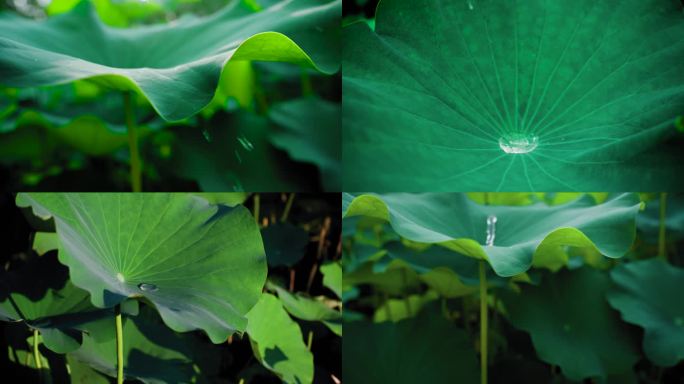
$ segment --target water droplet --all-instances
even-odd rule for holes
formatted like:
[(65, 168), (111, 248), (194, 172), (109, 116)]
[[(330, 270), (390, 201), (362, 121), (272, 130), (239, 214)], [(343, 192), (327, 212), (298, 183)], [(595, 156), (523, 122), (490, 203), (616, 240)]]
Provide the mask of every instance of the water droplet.
[(469, 0), (467, 1), (468, 5), (468, 9), (470, 10), (474, 10), (475, 6), (474, 5), (474, 0)]
[(563, 325), (563, 330), (566, 332), (570, 332), (572, 328), (571, 328), (570, 324), (567, 324), (567, 323)]
[(204, 137), (207, 142), (211, 142), (212, 140), (211, 134), (209, 132), (206, 128), (202, 130), (202, 133)]
[(142, 283), (138, 285), (138, 287), (139, 289), (146, 292), (154, 292), (158, 290), (158, 288), (156, 285), (152, 284), (144, 283)]
[(506, 153), (513, 154), (522, 154), (529, 153), (533, 151), (537, 148), (538, 144), (538, 137), (533, 135), (515, 134), (510, 134), (512, 135), (507, 135), (500, 138), (499, 141), (500, 148)]
[(676, 317), (674, 320), (675, 325), (679, 326), (680, 327), (684, 327), (684, 319), (681, 317)]
[(242, 159), (237, 149), (234, 152), (239, 164), (243, 163), (242, 162)]
[(241, 145), (244, 148), (248, 151), (252, 151), (254, 148), (253, 144), (247, 139), (245, 135), (240, 135), (237, 139), (238, 141)]
[(496, 227), (497, 217), (494, 215), (490, 215), (487, 219), (487, 230), (486, 245), (489, 246), (493, 246), (494, 244)]
[(117, 273), (116, 276), (117, 280), (118, 280), (123, 283), (124, 281), (125, 283), (125, 279), (124, 277), (121, 273)]

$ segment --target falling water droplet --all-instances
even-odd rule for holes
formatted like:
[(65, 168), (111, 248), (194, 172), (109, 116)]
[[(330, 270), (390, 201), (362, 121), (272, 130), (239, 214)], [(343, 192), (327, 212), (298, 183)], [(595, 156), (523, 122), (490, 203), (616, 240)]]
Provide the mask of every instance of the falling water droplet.
[(512, 135), (507, 135), (500, 138), (499, 141), (500, 148), (506, 153), (511, 154), (524, 154), (529, 153), (533, 151), (537, 148), (538, 144), (538, 137), (533, 135), (515, 134), (510, 134)]
[(497, 217), (494, 215), (490, 215), (487, 219), (487, 230), (486, 245), (489, 246), (493, 246), (494, 244), (496, 227)]
[(211, 142), (212, 140), (211, 134), (209, 132), (206, 128), (202, 130), (202, 133), (204, 137), (207, 142)]
[(116, 276), (117, 280), (118, 280), (123, 283), (124, 281), (125, 283), (125, 279), (124, 277), (121, 273), (117, 273)]
[(152, 284), (144, 283), (142, 283), (138, 285), (138, 287), (139, 289), (146, 292), (154, 292), (158, 290), (158, 288), (156, 285)]
[(469, 10), (474, 10), (475, 6), (474, 8), (474, 0), (469, 0), (467, 1)]
[(237, 139), (241, 146), (248, 151), (252, 151), (254, 149), (254, 145), (247, 139), (245, 135), (240, 135)]
[(242, 163), (242, 159), (240, 155), (238, 150), (236, 149), (234, 152), (239, 164), (241, 164)]

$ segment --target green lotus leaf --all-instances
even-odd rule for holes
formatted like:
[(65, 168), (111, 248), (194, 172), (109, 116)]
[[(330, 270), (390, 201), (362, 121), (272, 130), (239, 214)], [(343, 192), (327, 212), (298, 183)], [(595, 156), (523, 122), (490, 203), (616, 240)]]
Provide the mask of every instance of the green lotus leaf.
[(344, 271), (343, 280), (344, 287), (351, 287), (366, 284), (372, 285), (374, 289), (392, 295), (402, 295), (420, 287), (421, 281), (419, 275), (411, 268), (403, 264), (397, 263), (393, 263), (377, 268), (372, 264), (368, 263), (352, 271)]
[(322, 322), (333, 332), (339, 336), (342, 336), (342, 325), (341, 321), (342, 317), (342, 313), (334, 309), (326, 302), (324, 297), (314, 298), (309, 297), (300, 293), (291, 293), (285, 289), (275, 284), (269, 284), (270, 289), (275, 290), (285, 310), (293, 316), (300, 319), (308, 321), (318, 321)]
[(616, 287), (608, 292), (607, 297), (609, 304), (621, 313), (624, 320), (630, 323), (643, 327), (645, 331), (643, 342), (643, 349), (650, 360), (661, 366), (673, 366), (684, 358), (684, 310), (680, 290), (684, 282), (684, 270), (670, 265), (659, 259), (650, 259), (621, 265), (611, 271), (610, 275)]
[(54, 255), (47, 255), (29, 262), (20, 269), (0, 274), (0, 320), (11, 321), (24, 321), (29, 327), (40, 330), (45, 346), (58, 353), (64, 353), (79, 348), (81, 341), (81, 333), (78, 329), (79, 324), (103, 315), (103, 311), (96, 308), (90, 304), (88, 292), (73, 285), (68, 279), (68, 270), (58, 262)]
[(244, 206), (233, 207), (212, 205), (202, 198), (187, 194), (62, 194), (36, 193), (17, 195), (17, 206), (31, 206), (38, 217), (54, 216), (60, 243), (58, 253), (60, 262), (68, 266), (73, 283), (89, 292), (94, 305), (101, 308), (112, 307), (131, 297), (143, 297), (155, 305), (165, 323), (175, 331), (205, 330), (214, 343), (223, 342), (234, 331), (244, 331), (247, 321), (245, 315), (259, 299), (266, 276), (266, 260), (258, 229), (251, 214)]
[(444, 318), (438, 309), (428, 306), (416, 317), (396, 322), (373, 323), (366, 321), (357, 321), (345, 322), (345, 340), (342, 346), (343, 352), (343, 374), (345, 381), (352, 383), (475, 383), (479, 381), (478, 365), (474, 348), (466, 333)]
[(520, 294), (504, 291), (500, 292), (511, 322), (516, 327), (530, 333), (538, 357), (549, 364), (558, 365), (569, 380), (579, 381), (585, 378), (606, 377), (613, 374), (629, 373), (639, 357), (638, 349), (629, 328), (619, 320), (619, 315), (605, 302), (604, 295), (610, 287), (610, 280), (606, 273), (588, 268), (582, 268), (571, 272), (566, 270), (553, 275), (547, 275), (540, 286), (525, 286)]
[(343, 277), (342, 268), (339, 262), (332, 262), (321, 265), (320, 270), (323, 275), (323, 285), (335, 293), (338, 297), (342, 297), (342, 285)]
[[(155, 384), (170, 383), (189, 383), (200, 378), (206, 378), (215, 373), (216, 367), (210, 366), (217, 361), (197, 358), (199, 343), (192, 334), (177, 334), (163, 324), (152, 308), (143, 307), (139, 315), (134, 317), (125, 317), (123, 324), (123, 341), (124, 374), (127, 379), (137, 379), (145, 383)], [(96, 332), (91, 330), (83, 335), (83, 345), (77, 350), (70, 353), (70, 357), (93, 368), (98, 371), (112, 377), (116, 377), (117, 371), (116, 342), (115, 338), (100, 339), (95, 337)], [(114, 333), (115, 323), (112, 318), (98, 320), (88, 326), (108, 333)], [(200, 348), (209, 348), (206, 344)], [(216, 352), (214, 348), (208, 350)]]
[(69, 368), (69, 375), (71, 379), (70, 384), (110, 384), (110, 380), (108, 378), (92, 368), (88, 365), (82, 362), (68, 354), (66, 357)]
[(273, 105), (269, 111), (269, 117), (279, 128), (270, 134), (270, 141), (275, 147), (285, 150), (294, 160), (313, 163), (319, 167), (325, 189), (329, 191), (339, 191), (341, 187), (341, 149), (340, 144), (341, 130), (340, 105), (315, 97), (304, 98), (288, 101)]
[(251, 311), (247, 314), (249, 320), (247, 330), (255, 356), (266, 368), (274, 372), (286, 383), (312, 383), (314, 373), (313, 356), (304, 343), (303, 337), (300, 328), (289, 316), (281, 303), (275, 296), (265, 293)]
[(167, 25), (142, 26), (130, 29), (116, 29), (103, 24), (87, 1), (83, 1), (68, 13), (56, 16), (44, 21), (31, 21), (9, 14), (0, 15), (0, 77), (4, 85), (15, 87), (31, 87), (58, 84), (88, 78), (117, 89), (139, 91), (148, 99), (160, 116), (167, 120), (181, 120), (199, 111), (212, 100), (223, 68), (229, 60), (285, 61), (315, 68), (326, 73), (335, 72), (339, 65), (335, 43), (339, 34), (340, 0), (323, 3), (313, 0), (303, 0), (294, 2), (282, 1), (258, 13), (241, 2), (235, 2), (215, 14), (204, 17), (187, 16)]
[(400, 299), (389, 299), (376, 308), (373, 317), (373, 321), (377, 323), (388, 321), (396, 322), (413, 317), (422, 310), (425, 305), (439, 298), (435, 291), (429, 291), (424, 294), (409, 295)]
[(671, 64), (684, 61), (684, 19), (680, 0), (624, 0), (617, 3), (582, 0), (573, 2), (540, 0), (522, 1), (382, 0), (377, 9), (375, 30), (360, 21), (344, 27), (343, 58), (343, 130), (344, 190), (403, 191), (442, 191), (607, 190), (681, 190), (684, 178), (672, 178), (684, 158), (674, 121), (684, 108), (684, 72)]
[[(46, 141), (54, 140), (72, 147), (86, 154), (97, 156), (106, 155), (126, 145), (128, 140), (123, 111), (123, 99), (118, 92), (102, 92), (96, 86), (94, 90), (82, 90), (88, 83), (80, 81), (71, 84), (43, 89), (22, 89), (16, 97), (26, 105), (2, 120), (2, 131), (9, 132), (38, 127), (42, 128), (42, 135)], [(163, 122), (149, 107), (146, 109), (140, 108), (138, 123), (140, 136), (143, 137), (163, 127)], [(78, 92), (96, 92), (96, 97), (82, 97)], [(146, 103), (141, 98), (137, 104)]]
[(59, 238), (57, 234), (52, 232), (36, 232), (33, 239), (33, 248), (39, 255), (43, 255), (48, 252), (53, 250), (57, 250), (59, 245)]
[(301, 228), (288, 223), (277, 223), (262, 229), (261, 233), (269, 265), (272, 266), (283, 266), (292, 267), (301, 260), (305, 253), (309, 240), (309, 234)]
[[(614, 258), (622, 257), (630, 248), (635, 238), (635, 218), (641, 206), (637, 194), (623, 194), (596, 206), (593, 199), (587, 196), (564, 205), (550, 206), (542, 203), (526, 206), (488, 206), (475, 203), (464, 194), (453, 193), (419, 194), (352, 195), (344, 192), (343, 197), (343, 216), (365, 215), (386, 219), (398, 234), (409, 240), (425, 243), (436, 243), (464, 255), (487, 260), (498, 275), (504, 277), (517, 275), (526, 271), (532, 266), (556, 269), (567, 262), (565, 252), (561, 252), (564, 246), (597, 248), (604, 256)], [(488, 221), (493, 219), (493, 245), (487, 245)]]

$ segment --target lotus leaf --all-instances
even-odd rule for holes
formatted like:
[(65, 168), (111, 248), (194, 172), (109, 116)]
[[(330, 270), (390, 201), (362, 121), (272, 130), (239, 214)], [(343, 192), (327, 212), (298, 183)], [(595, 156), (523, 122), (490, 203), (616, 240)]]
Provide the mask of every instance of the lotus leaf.
[(278, 299), (274, 295), (264, 294), (247, 316), (249, 320), (247, 330), (255, 355), (264, 366), (276, 373), (285, 383), (308, 384), (312, 382), (314, 373), (313, 356), (304, 343), (303, 337), (300, 328), (289, 316)]
[[(462, 193), (361, 195), (356, 197), (344, 192), (343, 197), (343, 216), (365, 215), (387, 220), (398, 234), (410, 240), (441, 245), (464, 255), (487, 260), (498, 275), (506, 277), (523, 273), (533, 266), (554, 268), (566, 262), (564, 252), (560, 252), (563, 246), (587, 247), (596, 248), (605, 256), (615, 258), (621, 257), (630, 249), (635, 237), (635, 218), (641, 206), (637, 194), (623, 194), (596, 206), (591, 197), (586, 196), (564, 205), (550, 206), (542, 203), (525, 206), (488, 206), (475, 203)], [(489, 226), (493, 231), (493, 245), (486, 245)], [(493, 225), (487, 225), (493, 219)]]
[(148, 99), (156, 111), (166, 120), (179, 120), (196, 113), (212, 100), (223, 68), (229, 60), (285, 61), (316, 68), (327, 73), (335, 72), (339, 66), (337, 49), (333, 49), (339, 36), (340, 0), (323, 3), (315, 0), (295, 1), (281, 1), (258, 13), (240, 1), (233, 2), (221, 11), (206, 17), (187, 16), (167, 25), (142, 26), (128, 29), (112, 28), (102, 23), (89, 2), (83, 1), (69, 12), (41, 21), (28, 20), (9, 14), (0, 14), (0, 78), (3, 85), (15, 87), (30, 87), (59, 84), (85, 78), (92, 79), (117, 89), (139, 91)]
[(399, 322), (372, 323), (368, 321), (354, 321), (345, 323), (345, 341), (343, 345), (343, 375), (346, 382), (359, 383), (474, 383), (478, 381), (477, 358), (466, 333), (442, 317), (438, 309), (427, 306), (417, 317), (403, 320)]
[(684, 358), (684, 302), (681, 297), (680, 290), (684, 283), (684, 269), (674, 267), (659, 259), (651, 259), (620, 265), (609, 273), (616, 286), (606, 296), (611, 306), (621, 312), (623, 319), (628, 322), (643, 327), (645, 331), (643, 347), (647, 357), (658, 365), (665, 366), (673, 366)]
[(540, 359), (550, 364), (558, 365), (567, 378), (576, 381), (591, 377), (605, 378), (609, 375), (631, 372), (632, 365), (638, 360), (638, 349), (629, 328), (621, 322), (618, 315), (605, 301), (604, 296), (610, 286), (610, 280), (606, 273), (585, 267), (571, 272), (566, 270), (553, 275), (547, 275), (540, 286), (525, 286), (520, 294), (515, 294), (509, 291), (500, 292), (511, 321), (516, 327), (530, 333), (535, 348)]
[(247, 324), (246, 314), (259, 299), (266, 276), (266, 260), (258, 229), (251, 214), (244, 206), (229, 207), (210, 204), (203, 198), (186, 194), (46, 194), (18, 194), (17, 205), (32, 207), (35, 214), (41, 218), (54, 217), (57, 233), (60, 238), (59, 261), (68, 266), (73, 284), (90, 292), (93, 305), (101, 308), (112, 307), (131, 297), (143, 297), (155, 305), (165, 323), (174, 330), (180, 332), (203, 328), (214, 343), (223, 342), (234, 331), (243, 331)]
[(535, 0), (523, 1), (475, 0), (382, 0), (377, 8), (374, 31), (363, 21), (344, 26), (343, 59), (343, 153), (345, 190), (401, 191), (552, 190), (681, 190), (684, 179), (673, 177), (682, 161), (681, 140), (675, 128), (675, 120), (684, 108), (684, 72), (676, 63), (684, 62), (684, 18), (679, 0), (567, 1)]

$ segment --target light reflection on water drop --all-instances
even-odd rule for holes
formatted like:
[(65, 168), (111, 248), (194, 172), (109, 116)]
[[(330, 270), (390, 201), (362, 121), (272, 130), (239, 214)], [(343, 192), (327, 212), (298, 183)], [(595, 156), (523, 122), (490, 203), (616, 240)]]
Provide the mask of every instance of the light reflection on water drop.
[(500, 148), (506, 153), (513, 154), (524, 154), (529, 153), (533, 151), (537, 148), (538, 144), (538, 137), (533, 135), (511, 134), (512, 135), (507, 135), (500, 138), (499, 141)]
[(207, 129), (204, 129), (203, 128), (202, 133), (204, 137), (207, 142), (211, 142), (212, 140), (212, 139), (211, 135)]
[(254, 145), (247, 139), (245, 135), (241, 135), (237, 137), (238, 142), (240, 143), (242, 147), (248, 151), (252, 151), (254, 149)]
[(467, 1), (469, 10), (474, 10), (474, 0), (469, 0)]
[(490, 215), (487, 219), (486, 245), (489, 246), (493, 246), (494, 244), (495, 237), (496, 233), (496, 227), (497, 217), (494, 215)]
[(138, 285), (138, 287), (139, 289), (146, 292), (154, 292), (158, 290), (158, 288), (156, 285), (152, 284), (144, 283), (142, 283)]

